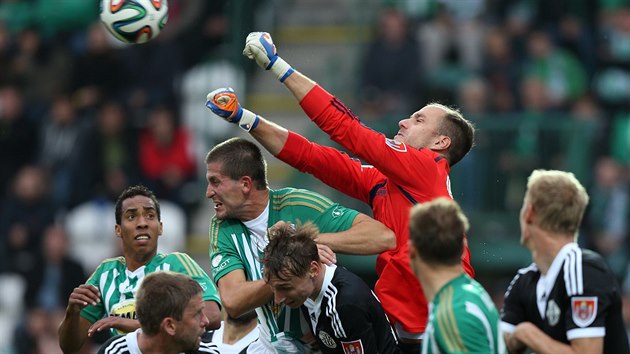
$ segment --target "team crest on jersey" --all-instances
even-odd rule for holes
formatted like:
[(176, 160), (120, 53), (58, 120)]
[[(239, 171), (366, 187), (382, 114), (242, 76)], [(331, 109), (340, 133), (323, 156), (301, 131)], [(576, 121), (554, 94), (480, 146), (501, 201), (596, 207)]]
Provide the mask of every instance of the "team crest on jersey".
[(547, 306), (546, 315), (547, 320), (550, 326), (554, 326), (559, 322), (560, 316), (560, 309), (554, 300), (553, 299), (548, 302)]
[(394, 150), (400, 152), (407, 152), (406, 144), (399, 142), (393, 139), (386, 138), (385, 141), (386, 145), (393, 149)]
[(572, 316), (573, 320), (577, 326), (582, 327), (586, 327), (590, 325), (596, 319), (597, 311), (598, 297), (573, 297), (571, 300)]
[(344, 213), (343, 209), (340, 207), (338, 206), (334, 208), (332, 212), (332, 216), (335, 218), (342, 216)]
[(341, 341), (343, 349), (343, 350), (345, 354), (362, 354), (365, 352), (364, 351), (361, 340), (355, 340), (357, 341), (345, 342)]
[(327, 333), (321, 330), (320, 330), (318, 334), (319, 337), (323, 344), (329, 348), (335, 348), (338, 346), (337, 345), (333, 337), (332, 337)]

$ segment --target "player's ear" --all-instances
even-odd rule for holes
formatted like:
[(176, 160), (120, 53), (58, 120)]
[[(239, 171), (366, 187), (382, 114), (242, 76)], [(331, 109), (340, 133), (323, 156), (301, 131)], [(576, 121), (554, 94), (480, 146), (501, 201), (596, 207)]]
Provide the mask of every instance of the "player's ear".
[(316, 261), (311, 261), (309, 268), (309, 274), (310, 278), (314, 278), (319, 274), (320, 270), (320, 262)]
[(159, 222), (158, 232), (158, 236), (161, 236), (163, 232), (163, 223), (161, 222)]
[(417, 255), (416, 249), (415, 248), (411, 239), (408, 239), (408, 250), (410, 259), (412, 260), (416, 259)]
[(254, 189), (254, 183), (251, 177), (249, 176), (244, 176), (240, 178), (240, 182), (244, 192), (246, 192), (246, 193)]
[(533, 205), (528, 203), (529, 204), (526, 204), (524, 212), (524, 220), (526, 223), (527, 224), (533, 224), (535, 216), (535, 211), (533, 207)]
[(121, 226), (118, 224), (116, 224), (115, 227), (115, 233), (116, 237), (122, 237), (122, 233)]
[(445, 135), (439, 135), (436, 139), (434, 143), (434, 148), (433, 146), (432, 150), (445, 150), (449, 148), (451, 144), (451, 139), (449, 136)]
[(163, 319), (161, 323), (161, 327), (163, 331), (173, 337), (176, 333), (176, 325), (175, 320), (171, 317), (167, 317)]

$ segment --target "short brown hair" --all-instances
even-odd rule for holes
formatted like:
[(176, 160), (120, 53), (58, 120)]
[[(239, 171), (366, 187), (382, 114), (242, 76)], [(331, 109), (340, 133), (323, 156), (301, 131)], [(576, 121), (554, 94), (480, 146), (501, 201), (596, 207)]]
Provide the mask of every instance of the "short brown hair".
[(286, 280), (292, 276), (303, 277), (308, 271), (312, 261), (319, 261), (319, 256), (317, 246), (314, 239), (319, 233), (317, 228), (313, 223), (308, 223), (296, 227), (292, 224), (285, 223), (269, 229), (269, 243), (265, 248), (263, 260), (264, 276), (267, 281), (273, 276), (282, 280)]
[(428, 202), (415, 205), (410, 212), (409, 228), (410, 232), (409, 236), (416, 251), (423, 261), (430, 264), (445, 265), (454, 265), (460, 263), (464, 245), (464, 235), (467, 231), (469, 226), (468, 220), (456, 202), (443, 196)]
[(216, 162), (222, 164), (221, 172), (233, 180), (237, 180), (245, 176), (251, 177), (254, 183), (255, 188), (259, 190), (266, 189), (268, 185), (267, 178), (267, 167), (266, 162), (259, 147), (254, 143), (248, 140), (241, 138), (231, 138), (217, 145), (208, 152), (205, 161), (208, 164)]
[(452, 166), (459, 162), (472, 148), (474, 144), (474, 137), (475, 129), (472, 123), (463, 117), (462, 113), (458, 110), (439, 103), (430, 103), (428, 106), (438, 107), (445, 111), (445, 118), (440, 125), (438, 129), (438, 134), (447, 136), (451, 139), (451, 144), (446, 153), (446, 157), (449, 162), (450, 166)]
[(202, 289), (198, 282), (186, 275), (179, 273), (168, 271), (159, 271), (148, 274), (143, 280), (136, 295), (136, 308), (137, 316), (143, 331), (149, 335), (156, 335), (159, 331), (163, 318), (171, 317), (178, 321), (182, 319), (183, 314), (191, 299), (197, 295), (202, 293)]

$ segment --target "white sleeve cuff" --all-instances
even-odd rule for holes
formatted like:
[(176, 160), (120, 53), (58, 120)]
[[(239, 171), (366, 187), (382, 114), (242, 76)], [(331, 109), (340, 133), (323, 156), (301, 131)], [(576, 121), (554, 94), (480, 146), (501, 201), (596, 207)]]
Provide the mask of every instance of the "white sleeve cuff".
[(571, 340), (580, 338), (603, 337), (605, 336), (605, 327), (592, 327), (588, 328), (578, 328), (567, 331), (566, 335), (568, 340)]

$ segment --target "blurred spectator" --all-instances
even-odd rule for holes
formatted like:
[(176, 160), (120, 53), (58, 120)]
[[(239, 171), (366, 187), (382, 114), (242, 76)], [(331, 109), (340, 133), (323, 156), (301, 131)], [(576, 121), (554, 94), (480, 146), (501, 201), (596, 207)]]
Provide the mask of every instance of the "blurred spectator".
[[(18, 170), (24, 165), (35, 162), (38, 152), (37, 127), (25, 117), (23, 110), (23, 98), (19, 90), (16, 86), (8, 85), (6, 86), (0, 86), (0, 200), (8, 193), (9, 185)], [(2, 214), (2, 209), (0, 209), (0, 214)]]
[(186, 209), (192, 202), (186, 192), (186, 186), (196, 175), (192, 141), (190, 134), (179, 125), (173, 111), (165, 106), (156, 106), (151, 110), (146, 128), (139, 138), (139, 157), (141, 173), (149, 188), (162, 198), (172, 201)]
[(24, 96), (29, 103), (28, 108), (33, 116), (39, 116), (44, 110), (49, 99), (59, 92), (67, 91), (68, 87), (71, 69), (72, 58), (67, 48), (52, 41), (45, 42), (38, 31), (34, 28), (27, 28), (20, 33), (17, 39), (17, 51), (9, 68), (13, 80), (23, 88)]
[(518, 58), (513, 52), (510, 44), (510, 40), (503, 28), (494, 28), (486, 35), (483, 56), (483, 62), (481, 71), (489, 87), (489, 108), (494, 112), (515, 112), (518, 107), (518, 84), (521, 72), (521, 64)]
[(26, 313), (23, 317), (24, 321), (16, 328), (14, 346), (18, 354), (47, 353), (57, 352), (57, 326), (63, 316), (69, 296), (75, 287), (85, 282), (86, 278), (82, 265), (67, 255), (67, 246), (68, 241), (66, 232), (61, 225), (51, 225), (45, 230), (42, 246), (42, 257), (37, 264), (26, 276), (26, 285), (25, 297)]
[(75, 173), (82, 173), (74, 170), (79, 151), (76, 147), (80, 137), (84, 129), (77, 114), (70, 97), (64, 94), (60, 94), (55, 97), (48, 113), (41, 127), (40, 136), (41, 150), (39, 156), (40, 165), (48, 169), (51, 180), (51, 196), (56, 207), (64, 209), (69, 206), (73, 178)]
[(611, 268), (621, 283), (627, 269), (630, 256), (630, 230), (629, 226), (630, 214), (630, 195), (629, 182), (622, 166), (609, 156), (603, 156), (597, 160), (594, 172), (594, 183), (589, 192), (591, 199), (585, 222), (587, 246), (591, 247), (605, 258)]
[(609, 11), (603, 12), (601, 23), (599, 29), (599, 40), (598, 57), (600, 61), (600, 66), (594, 81), (595, 90), (604, 107), (610, 110), (617, 110), (622, 109), (627, 111), (630, 106), (630, 3), (625, 7)]
[(423, 57), (422, 68), (427, 74), (428, 84), (432, 87), (430, 100), (452, 101), (454, 93), (453, 89), (461, 79), (481, 68), (483, 43), (486, 26), (480, 19), (484, 6), (483, 0), (472, 0), (463, 2), (458, 0), (438, 0), (438, 7), (434, 18), (424, 22), (418, 27), (417, 36)]
[(99, 20), (91, 24), (82, 38), (80, 49), (74, 59), (71, 84), (74, 99), (79, 110), (85, 110), (96, 109), (97, 106), (108, 98), (121, 100), (124, 98), (122, 90), (124, 86), (124, 79), (122, 55), (121, 51), (112, 46), (105, 28)]
[[(100, 105), (97, 113), (95, 125), (90, 127), (86, 132), (82, 134), (75, 148), (78, 152), (75, 177), (71, 206), (87, 201), (97, 196), (104, 197), (111, 200), (115, 199), (125, 186), (139, 182), (139, 171), (137, 154), (138, 150), (136, 133), (128, 126), (127, 113), (121, 104), (115, 101), (108, 101)], [(109, 188), (107, 184), (113, 182), (120, 185), (120, 187)]]
[(528, 58), (525, 69), (526, 77), (534, 77), (542, 81), (547, 93), (547, 98), (552, 108), (568, 108), (572, 102), (584, 94), (586, 90), (587, 78), (584, 68), (574, 55), (567, 51), (555, 46), (548, 34), (542, 31), (533, 31), (528, 38)]
[[(0, 68), (9, 68), (12, 56), (12, 42), (13, 38), (8, 31), (2, 20), (0, 20)], [(0, 70), (0, 86), (8, 83), (10, 75), (11, 74), (9, 70)]]
[(375, 37), (368, 45), (367, 49), (363, 56), (359, 87), (359, 97), (362, 108), (362, 117), (369, 118), (380, 118), (384, 116), (391, 116), (396, 119), (415, 111), (421, 100), (420, 71), (420, 57), (417, 44), (411, 35), (408, 24), (408, 20), (405, 14), (393, 8), (389, 8), (380, 12)]
[(36, 265), (39, 258), (44, 230), (53, 223), (55, 211), (53, 204), (48, 195), (48, 182), (45, 172), (39, 167), (30, 165), (21, 168), (14, 180), (12, 193), (4, 200), (0, 220), (0, 235), (4, 235), (1, 239), (5, 253), (1, 258), (6, 263), (6, 270), (26, 276)]
[(180, 63), (180, 54), (175, 42), (155, 40), (141, 45), (133, 45), (126, 47), (123, 53), (123, 72), (124, 82), (122, 96), (125, 100), (123, 103), (129, 110), (130, 123), (136, 128), (144, 127), (147, 122), (147, 116), (152, 107), (163, 104), (167, 102), (177, 108), (178, 99), (175, 92), (182, 70)]

